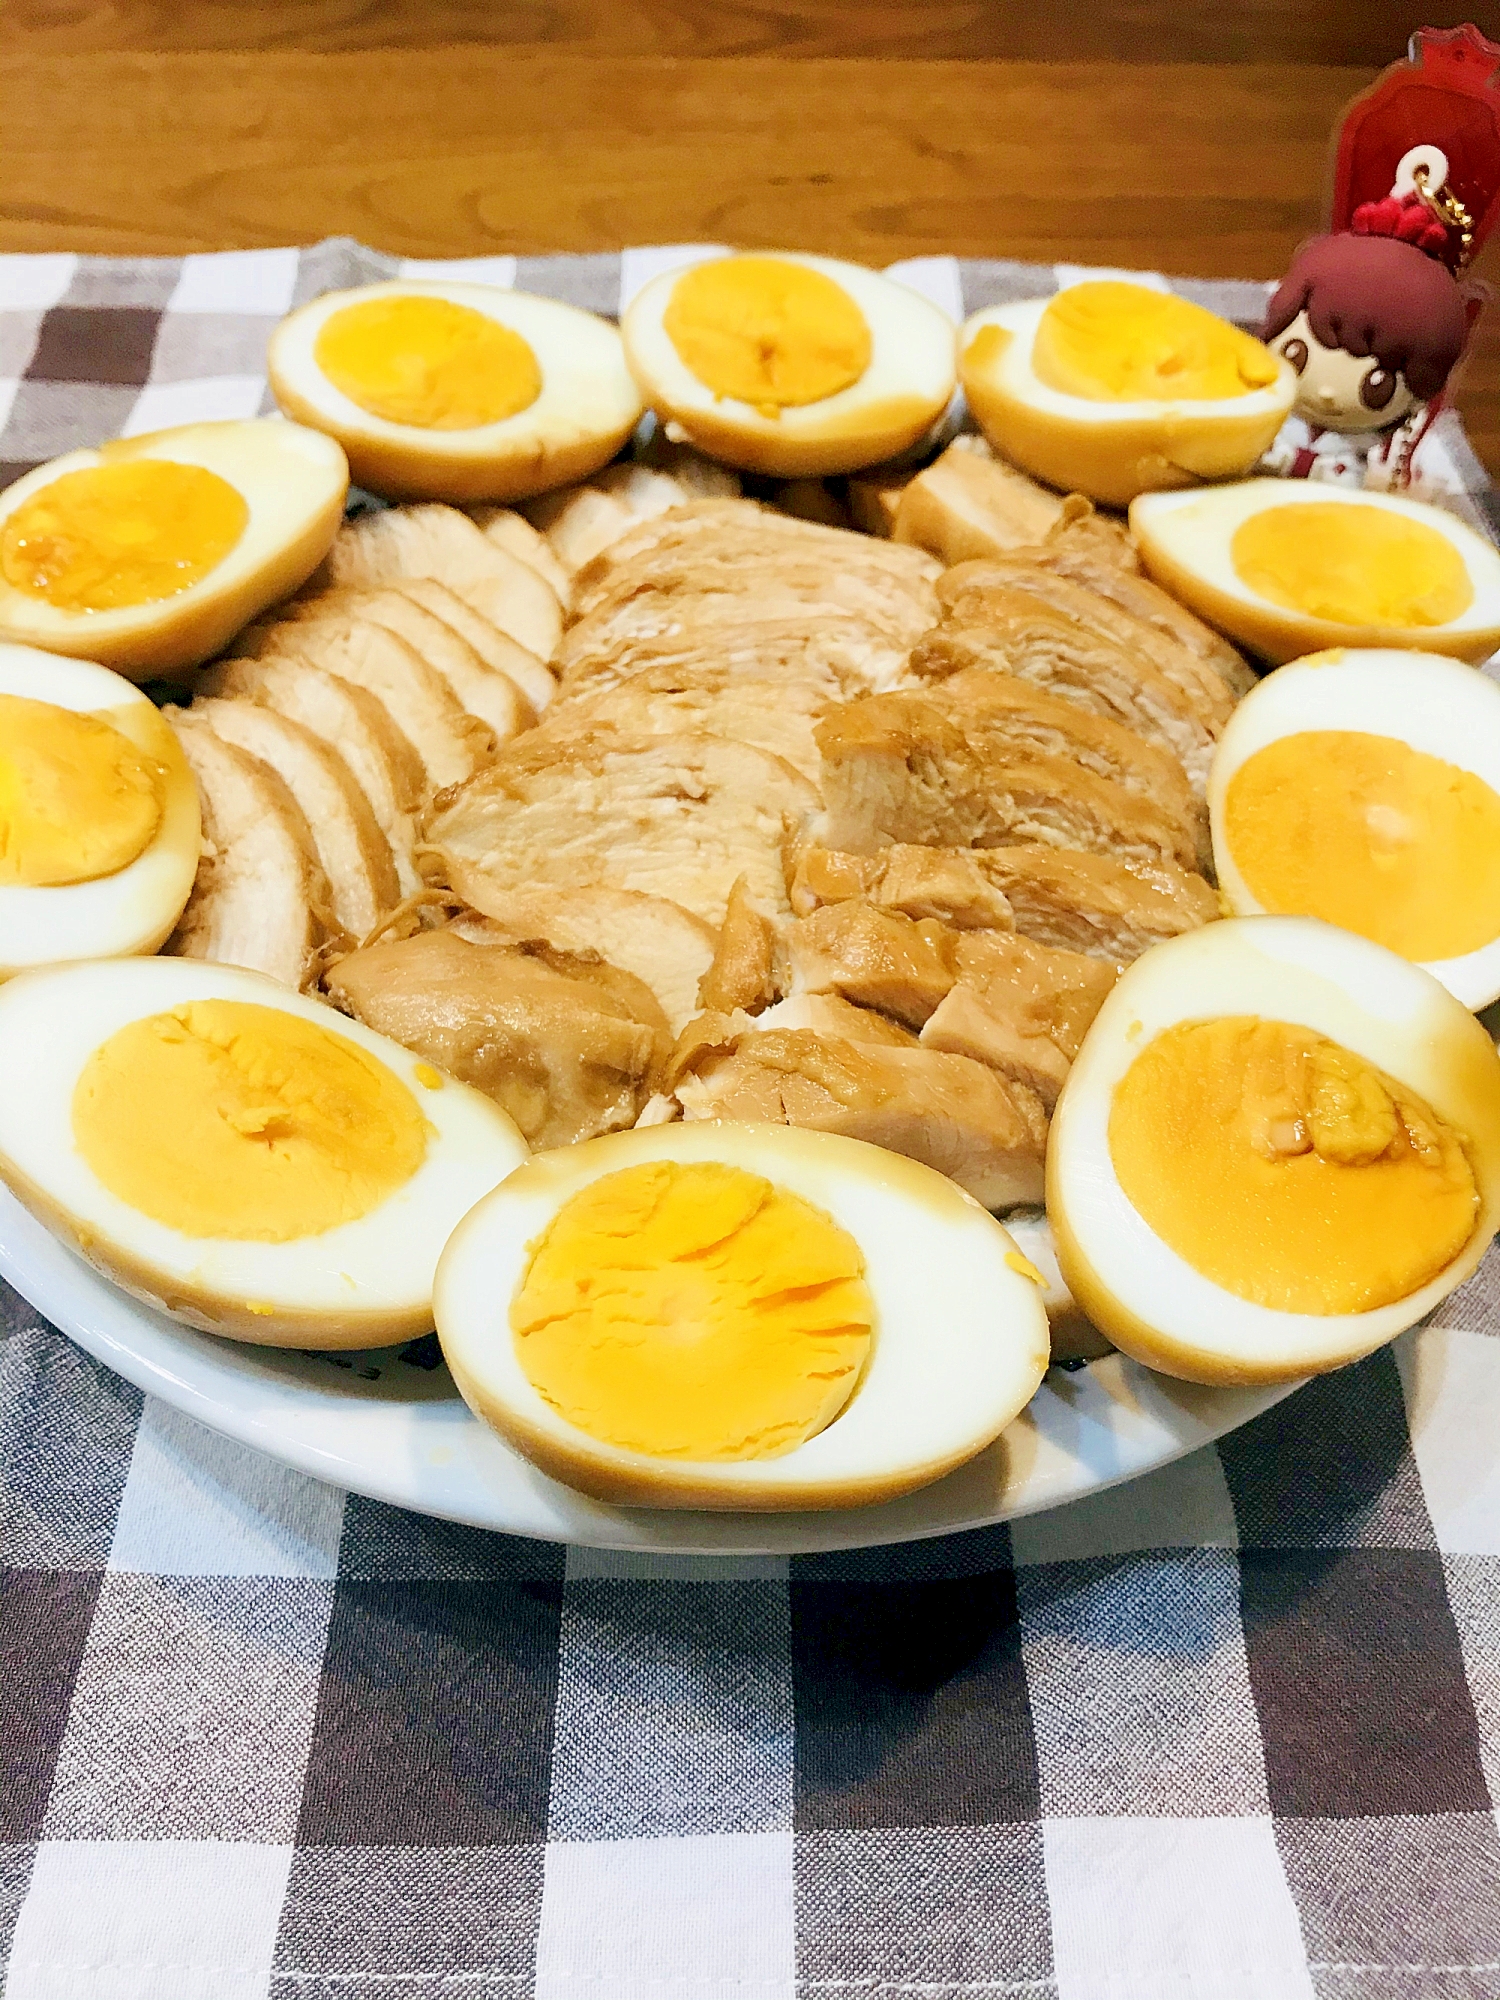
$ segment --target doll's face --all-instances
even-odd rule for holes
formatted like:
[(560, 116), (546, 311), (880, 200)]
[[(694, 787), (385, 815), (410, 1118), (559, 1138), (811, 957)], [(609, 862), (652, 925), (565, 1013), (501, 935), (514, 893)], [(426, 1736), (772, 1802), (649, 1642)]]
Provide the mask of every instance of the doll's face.
[(1381, 432), (1402, 421), (1418, 404), (1402, 374), (1386, 371), (1374, 357), (1357, 357), (1339, 348), (1325, 347), (1315, 338), (1304, 311), (1269, 345), (1288, 360), (1299, 375), (1294, 412), (1312, 424), (1344, 435)]

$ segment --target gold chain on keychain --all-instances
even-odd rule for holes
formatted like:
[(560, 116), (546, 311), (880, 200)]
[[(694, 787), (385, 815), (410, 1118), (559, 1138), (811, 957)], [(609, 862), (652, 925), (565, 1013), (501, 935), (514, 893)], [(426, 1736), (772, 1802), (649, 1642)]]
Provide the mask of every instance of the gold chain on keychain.
[(1469, 263), (1473, 245), (1473, 217), (1463, 203), (1444, 185), (1435, 191), (1429, 189), (1430, 170), (1424, 163), (1413, 168), (1412, 181), (1417, 196), (1438, 221), (1460, 233), (1460, 253), (1455, 275), (1461, 275)]

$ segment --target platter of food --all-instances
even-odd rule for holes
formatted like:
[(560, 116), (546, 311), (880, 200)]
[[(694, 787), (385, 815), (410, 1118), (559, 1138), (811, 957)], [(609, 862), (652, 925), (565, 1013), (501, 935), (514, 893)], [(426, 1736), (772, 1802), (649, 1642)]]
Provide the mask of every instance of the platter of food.
[(1117, 1484), (1208, 1442), (1415, 1323), (1474, 1269), (1500, 1222), (1500, 1058), (1474, 1013), (1500, 996), (1500, 688), (1473, 669), (1500, 644), (1500, 552), (1461, 519), (1409, 495), (1256, 476), (1296, 397), (1301, 336), (1266, 345), (1189, 301), (1110, 278), (955, 324), (893, 279), (822, 257), (725, 253), (663, 273), (612, 321), (472, 282), (390, 281), (302, 305), (271, 335), (267, 374), (283, 414), (102, 442), (27, 473), (0, 498), (0, 1272), (60, 1329), (142, 1388), (304, 1471), (398, 1505), (522, 1535), (663, 1553), (776, 1554), (918, 1538), (1001, 1521)]

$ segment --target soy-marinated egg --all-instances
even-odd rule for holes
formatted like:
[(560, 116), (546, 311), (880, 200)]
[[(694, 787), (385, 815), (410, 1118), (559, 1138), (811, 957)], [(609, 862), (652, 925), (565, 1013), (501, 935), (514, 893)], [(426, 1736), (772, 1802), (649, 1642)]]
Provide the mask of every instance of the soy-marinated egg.
[(921, 1165), (850, 1139), (781, 1126), (704, 1123), (642, 1128), (536, 1156), (464, 1219), (441, 1259), (434, 1296), (438, 1333), (455, 1379), (474, 1412), (550, 1475), (597, 1497), (633, 1505), (767, 1510), (855, 1506), (894, 1497), (938, 1478), (988, 1445), (1036, 1392), (1049, 1358), (1048, 1332), (1038, 1276), (997, 1221), (951, 1182)]
[(1215, 752), (1208, 791), (1216, 871), (1222, 895), (1235, 915), (1308, 914), (1361, 934), (1424, 966), (1467, 1006), (1478, 1009), (1500, 996), (1500, 686), (1462, 663), (1418, 652), (1336, 650), (1283, 666), (1260, 683), (1236, 709)]
[(1255, 479), (1199, 493), (1145, 494), (1130, 507), (1130, 523), (1147, 573), (1225, 634), (1275, 664), (1331, 647), (1410, 648), (1480, 662), (1500, 646), (1500, 550), (1450, 512), (1400, 495), (1297, 480)]
[(133, 958), (24, 973), (0, 989), (0, 1180), (56, 1234), (132, 1294), (195, 1327), (263, 1344), (318, 1348), (364, 1347), (411, 1337), (430, 1329), (434, 1264), (456, 1220), (528, 1155), (525, 1143), (503, 1111), (380, 1035), (253, 972), (184, 958)]
[(347, 453), (355, 482), (388, 498), (463, 502), (519, 500), (586, 477), (613, 459), (639, 420), (642, 407), (615, 327), (599, 316), (549, 299), (480, 284), (400, 280), (326, 294), (282, 320), (268, 346), (268, 373), (277, 402), (288, 415), (337, 439)]
[(621, 323), (627, 359), (649, 407), (708, 455), (745, 470), (786, 478), (844, 473), (898, 454), (919, 441), (946, 409), (955, 387), (955, 328), (946, 315), (916, 292), (863, 266), (814, 255), (775, 252), (711, 257), (684, 270), (667, 271), (641, 289)]
[(962, 330), (960, 376), (971, 411), (997, 452), (1045, 482), (1121, 507), (1143, 492), (1186, 487), (1247, 472), (1272, 440), (1295, 400), (1296, 377), (1290, 365), (1248, 334), (1189, 300), (1130, 282), (1093, 280), (1068, 287), (1053, 296), (985, 309), (970, 318)]
[(315, 431), (271, 418), (189, 425), (74, 452), (34, 469), (0, 494), (0, 637), (103, 663), (138, 681), (200, 663), (211, 656), (259, 612), (295, 591), (323, 559), (341, 522), (348, 481), (348, 467), (339, 446)]
[(191, 892), (199, 859), (201, 827), (197, 790), (176, 739), (150, 700), (129, 682), (101, 667), (29, 648), (0, 644), (0, 980), (26, 967), (77, 959), (154, 952), (170, 933)]
[(1046, 1199), (1064, 1279), (1092, 1322), (1126, 1353), (1162, 1372), (1202, 1383), (1282, 1382), (1352, 1362), (1422, 1318), (1475, 1269), (1500, 1224), (1500, 1056), (1480, 1023), (1429, 973), (1366, 939), (1309, 918), (1231, 918), (1157, 946), (1127, 969), (1092, 1025), (1056, 1106), (1049, 1144)]

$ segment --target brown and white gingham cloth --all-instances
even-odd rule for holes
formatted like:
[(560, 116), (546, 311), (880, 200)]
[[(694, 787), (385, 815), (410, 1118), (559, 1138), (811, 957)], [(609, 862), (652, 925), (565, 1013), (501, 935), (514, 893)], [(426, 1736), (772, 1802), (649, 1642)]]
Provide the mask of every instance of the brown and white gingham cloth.
[[(938, 1543), (789, 1561), (649, 1560), (558, 1548), (446, 1525), (335, 1491), (217, 1437), (110, 1376), (0, 1286), (0, 1954), (7, 2000), (1305, 2000), (1494, 2000), (1500, 1978), (1500, 1265), (1496, 1259), (1427, 1326), (1173, 1468), (1052, 1514)], [(285, 307), (322, 290), (419, 268), (337, 241), (309, 249), (155, 260), (0, 257), (0, 455), (12, 471), (111, 434), (263, 409), (264, 338)], [(608, 311), (672, 251), (589, 258), (482, 261), (466, 269)], [(1052, 269), (931, 259), (904, 271), (953, 310), (1053, 288)], [(1262, 286), (1181, 286), (1234, 318), (1258, 316)], [(1460, 433), (1448, 431), (1458, 486), (1481, 485)]]

